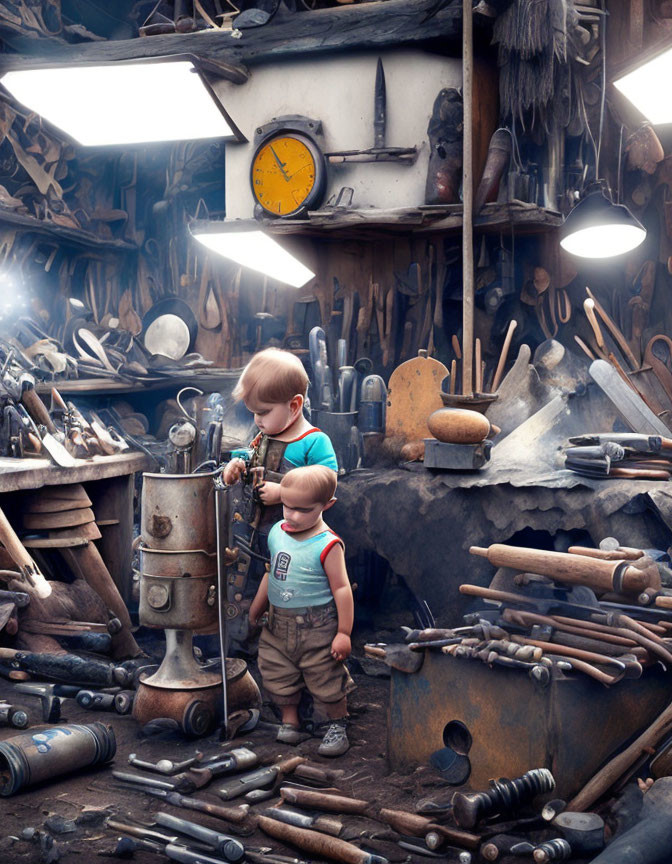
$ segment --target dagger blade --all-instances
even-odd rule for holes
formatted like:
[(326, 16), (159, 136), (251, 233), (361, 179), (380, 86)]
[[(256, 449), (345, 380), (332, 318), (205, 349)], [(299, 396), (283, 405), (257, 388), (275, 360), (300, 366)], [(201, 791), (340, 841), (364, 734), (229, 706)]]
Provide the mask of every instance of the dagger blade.
[(382, 59), (378, 57), (375, 85), (374, 108), (374, 149), (384, 148), (385, 144), (386, 114), (386, 88), (384, 71)]

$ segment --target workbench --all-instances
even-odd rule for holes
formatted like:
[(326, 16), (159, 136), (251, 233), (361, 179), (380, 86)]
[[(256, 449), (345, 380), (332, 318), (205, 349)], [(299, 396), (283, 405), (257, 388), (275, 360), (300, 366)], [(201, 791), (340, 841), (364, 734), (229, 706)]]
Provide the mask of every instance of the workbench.
[(109, 456), (95, 456), (86, 460), (78, 459), (74, 467), (62, 468), (55, 465), (48, 459), (32, 458), (17, 459), (6, 457), (0, 459), (0, 505), (10, 520), (18, 527), (20, 508), (20, 492), (49, 486), (73, 484), (83, 484), (90, 499), (102, 537), (96, 542), (101, 555), (126, 604), (131, 599), (132, 579), (131, 561), (132, 553), (134, 504), (134, 474), (149, 469), (151, 459), (144, 453), (133, 452)]

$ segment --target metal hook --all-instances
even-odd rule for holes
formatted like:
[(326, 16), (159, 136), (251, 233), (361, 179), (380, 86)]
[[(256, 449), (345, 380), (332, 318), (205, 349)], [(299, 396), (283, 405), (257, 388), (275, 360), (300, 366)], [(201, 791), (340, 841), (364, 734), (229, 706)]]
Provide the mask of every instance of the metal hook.
[(181, 389), (178, 393), (176, 397), (176, 401), (180, 410), (188, 421), (192, 423), (195, 426), (197, 426), (196, 420), (189, 415), (184, 407), (180, 401), (182, 394), (188, 391), (192, 391), (199, 395), (203, 396), (205, 392), (195, 387), (188, 386)]

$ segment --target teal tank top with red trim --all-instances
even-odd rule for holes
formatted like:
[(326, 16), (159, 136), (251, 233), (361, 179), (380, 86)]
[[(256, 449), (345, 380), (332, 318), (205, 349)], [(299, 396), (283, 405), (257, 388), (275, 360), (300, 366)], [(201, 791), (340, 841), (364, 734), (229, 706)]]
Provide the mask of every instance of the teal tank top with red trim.
[(283, 608), (292, 608), (324, 605), (333, 601), (333, 596), (324, 567), (326, 556), (336, 543), (343, 545), (341, 538), (329, 529), (304, 540), (297, 540), (282, 528), (282, 522), (273, 524), (268, 536), (268, 543), (271, 561), (268, 582), (268, 600), (273, 606)]

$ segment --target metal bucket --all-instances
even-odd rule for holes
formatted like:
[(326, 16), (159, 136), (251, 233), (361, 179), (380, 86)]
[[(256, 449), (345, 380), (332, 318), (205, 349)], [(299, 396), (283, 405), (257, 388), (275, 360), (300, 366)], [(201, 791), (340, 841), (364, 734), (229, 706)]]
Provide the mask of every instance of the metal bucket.
[(145, 576), (188, 577), (211, 576), (216, 578), (217, 568), (216, 552), (208, 553), (202, 550), (158, 550), (141, 546), (141, 572)]
[(176, 475), (144, 473), (141, 503), (141, 531), (143, 544), (152, 549), (177, 551), (186, 550), (202, 550), (210, 554), (216, 552), (215, 497), (214, 479), (216, 471), (200, 474)]
[(112, 761), (116, 752), (116, 743), (113, 729), (99, 722), (90, 724), (73, 724), (36, 728), (0, 743), (0, 795), (6, 797), (14, 794), (21, 789), (91, 765)]
[(216, 576), (196, 576), (186, 579), (163, 576), (152, 576), (142, 575), (140, 583), (139, 619), (144, 626), (163, 629), (200, 630), (214, 625), (218, 619)]
[(338, 474), (346, 473), (356, 468), (361, 454), (357, 452), (359, 447), (359, 440), (355, 437), (358, 431), (357, 426), (358, 412), (349, 412), (339, 413), (313, 410), (312, 415), (312, 422), (329, 437), (334, 448), (338, 464)]

